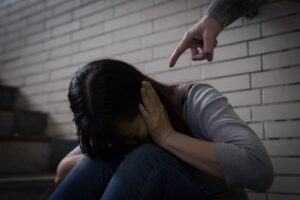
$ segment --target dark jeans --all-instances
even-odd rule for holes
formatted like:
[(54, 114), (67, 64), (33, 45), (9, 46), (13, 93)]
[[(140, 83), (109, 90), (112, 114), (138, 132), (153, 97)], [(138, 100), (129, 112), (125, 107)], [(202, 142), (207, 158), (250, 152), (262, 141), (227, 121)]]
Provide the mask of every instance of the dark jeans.
[(181, 162), (173, 156), (155, 144), (144, 144), (132, 150), (126, 156), (114, 157), (109, 160), (105, 160), (98, 158), (85, 157), (77, 163), (52, 194), (49, 200), (66, 199), (83, 199), (124, 200), (131, 200), (136, 199), (140, 200), (147, 199), (151, 200), (162, 199), (168, 199), (177, 200), (175, 199), (204, 200), (211, 199), (206, 191), (192, 179)]

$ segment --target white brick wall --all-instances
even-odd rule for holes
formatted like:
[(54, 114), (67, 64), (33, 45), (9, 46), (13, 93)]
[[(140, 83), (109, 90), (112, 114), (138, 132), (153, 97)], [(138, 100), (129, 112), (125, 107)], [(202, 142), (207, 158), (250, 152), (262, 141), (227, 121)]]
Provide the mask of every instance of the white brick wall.
[(75, 137), (75, 130), (67, 98), (67, 90), (72, 74), (89, 61), (106, 57), (121, 59), (134, 65), (144, 73), (164, 83), (203, 82), (213, 85), (226, 97), (236, 112), (256, 133), (263, 142), (273, 162), (276, 176), (274, 183), (268, 192), (259, 194), (249, 190), (250, 199), (265, 200), (300, 199), (300, 171), (300, 56), (300, 4), (295, 1), (272, 1), (261, 7), (257, 16), (252, 19), (242, 17), (224, 30), (217, 38), (219, 43), (214, 52), (214, 61), (210, 63), (206, 61), (198, 62), (191, 61), (188, 52), (182, 55), (173, 69), (167, 67), (169, 57), (186, 30), (198, 20), (204, 13), (211, 0), (50, 0), (20, 1), (4, 1), (0, 3), (0, 83), (20, 87), (21, 96), (20, 105), (33, 110), (41, 110), (49, 113), (49, 125), (46, 134), (53, 136)]

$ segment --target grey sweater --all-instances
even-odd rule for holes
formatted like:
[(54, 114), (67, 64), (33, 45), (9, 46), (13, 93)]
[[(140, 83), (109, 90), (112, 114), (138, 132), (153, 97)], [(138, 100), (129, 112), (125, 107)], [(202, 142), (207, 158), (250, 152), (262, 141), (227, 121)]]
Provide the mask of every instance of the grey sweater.
[(242, 16), (242, 15), (255, 10), (260, 6), (267, 2), (269, 0), (212, 0), (212, 1), (207, 9), (206, 14), (212, 17), (219, 22), (220, 22), (223, 28), (227, 27), (229, 25), (236, 20)]
[(248, 188), (260, 192), (267, 190), (273, 182), (273, 167), (269, 157), (262, 143), (253, 130), (237, 115), (228, 101), (227, 97), (223, 96), (218, 90), (209, 84), (197, 83), (191, 85), (189, 91), (185, 97), (182, 84), (180, 87), (181, 95), (183, 99), (183, 106), (182, 110), (183, 116), (195, 137), (204, 140), (211, 141), (216, 143), (216, 157), (225, 177), (225, 182), (209, 175), (196, 171), (193, 172), (203, 186), (217, 199), (245, 199), (242, 188)]

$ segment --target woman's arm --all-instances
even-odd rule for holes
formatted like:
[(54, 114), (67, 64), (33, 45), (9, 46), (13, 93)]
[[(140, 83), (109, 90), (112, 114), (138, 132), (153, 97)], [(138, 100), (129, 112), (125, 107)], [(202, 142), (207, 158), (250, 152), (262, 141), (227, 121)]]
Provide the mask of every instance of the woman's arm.
[(216, 143), (193, 138), (182, 133), (174, 131), (174, 133), (167, 137), (164, 141), (160, 146), (176, 156), (177, 157), (193, 166), (198, 169), (205, 172), (222, 179), (225, 179), (221, 168), (216, 158)]
[(168, 114), (151, 84), (143, 80), (142, 85), (141, 93), (143, 104), (139, 104), (139, 108), (144, 120), (149, 134), (156, 143), (184, 161), (201, 170), (221, 178), (224, 177), (228, 185), (237, 185), (249, 188), (258, 191), (264, 191), (269, 188), (273, 180), (273, 167), (269, 157), (263, 145), (252, 129), (236, 114), (226, 98), (212, 86), (208, 84), (194, 84), (191, 88), (185, 103), (184, 118), (192, 132), (194, 138), (185, 135), (174, 130), (169, 120)]

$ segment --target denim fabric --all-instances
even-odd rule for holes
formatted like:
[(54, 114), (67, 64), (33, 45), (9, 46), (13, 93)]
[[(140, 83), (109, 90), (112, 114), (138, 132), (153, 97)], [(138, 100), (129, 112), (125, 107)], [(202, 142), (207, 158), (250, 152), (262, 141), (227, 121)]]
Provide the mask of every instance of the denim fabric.
[(125, 156), (114, 157), (109, 160), (105, 160), (98, 158), (85, 157), (78, 163), (74, 167), (51, 195), (50, 200), (67, 199), (83, 199), (124, 200), (132, 200), (136, 199), (141, 200), (170, 199), (174, 200), (179, 199), (199, 200), (200, 199), (204, 200), (211, 199), (208, 194), (201, 186), (196, 183), (186, 170), (183, 163), (172, 155), (155, 144), (149, 143), (138, 146)]

